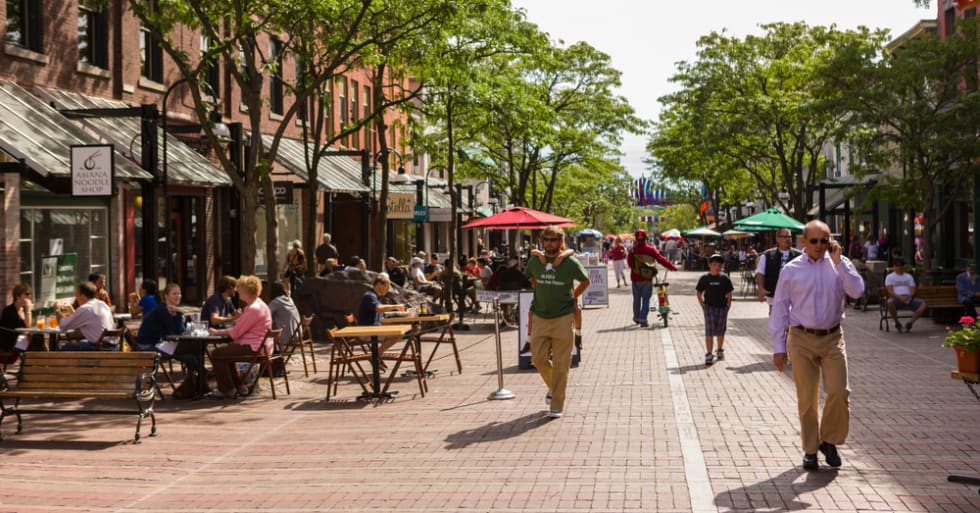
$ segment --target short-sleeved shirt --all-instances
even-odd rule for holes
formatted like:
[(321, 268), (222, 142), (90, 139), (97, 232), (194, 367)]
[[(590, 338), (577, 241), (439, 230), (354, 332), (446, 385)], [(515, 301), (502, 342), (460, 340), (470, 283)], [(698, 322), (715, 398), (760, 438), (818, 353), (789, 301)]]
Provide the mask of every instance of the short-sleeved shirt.
[[(230, 298), (223, 297), (219, 292), (210, 296), (203, 307), (201, 312), (200, 319), (211, 324), (212, 313), (216, 313), (221, 317), (228, 317), (234, 310), (234, 306)], [(211, 327), (221, 328), (216, 325)]]
[(535, 280), (534, 296), (530, 310), (536, 315), (543, 318), (555, 318), (574, 313), (575, 301), (573, 295), (574, 281), (582, 282), (588, 280), (588, 274), (580, 262), (574, 258), (566, 258), (557, 268), (553, 266), (554, 258), (549, 257), (546, 264), (542, 264), (538, 258), (530, 258), (525, 269), (525, 275)]
[(723, 274), (714, 275), (707, 273), (701, 276), (696, 286), (696, 290), (703, 293), (704, 303), (709, 306), (724, 307), (728, 306), (727, 295), (734, 290), (733, 284), (727, 275)]
[(138, 304), (142, 309), (144, 315), (149, 313), (153, 311), (159, 304), (155, 296), (151, 294), (147, 294), (140, 298)]
[(374, 290), (369, 290), (363, 294), (359, 307), (357, 319), (358, 325), (367, 326), (381, 325), (382, 317), (382, 313), (377, 311), (381, 303), (380, 299)]
[(914, 279), (910, 274), (904, 273), (901, 276), (893, 272), (887, 275), (885, 281), (885, 287), (892, 286), (895, 294), (900, 295), (911, 295), (911, 287), (915, 287), (915, 283)]

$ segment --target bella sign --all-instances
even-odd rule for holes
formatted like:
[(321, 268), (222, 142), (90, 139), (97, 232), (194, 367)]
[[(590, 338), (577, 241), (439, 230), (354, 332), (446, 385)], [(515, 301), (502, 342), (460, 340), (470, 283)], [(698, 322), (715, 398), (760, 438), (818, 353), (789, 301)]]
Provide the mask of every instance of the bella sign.
[(114, 154), (112, 145), (74, 145), (70, 147), (71, 153), (71, 179), (73, 196), (111, 196), (113, 191), (114, 173)]
[(414, 219), (415, 193), (389, 193), (387, 204), (388, 210), (387, 215), (387, 219), (406, 219), (410, 220)]

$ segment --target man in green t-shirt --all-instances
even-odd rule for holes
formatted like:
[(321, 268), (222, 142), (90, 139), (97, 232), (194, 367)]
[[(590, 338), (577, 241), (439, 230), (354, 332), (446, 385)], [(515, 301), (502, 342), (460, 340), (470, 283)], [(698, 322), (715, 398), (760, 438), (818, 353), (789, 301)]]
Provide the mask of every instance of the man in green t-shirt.
[(571, 360), (573, 342), (574, 312), (577, 299), (589, 286), (588, 273), (576, 258), (558, 258), (564, 248), (564, 233), (557, 227), (549, 226), (542, 233), (545, 258), (545, 264), (535, 258), (529, 258), (525, 273), (530, 279), (534, 288), (534, 295), (530, 310), (529, 330), (532, 361), (548, 388), (547, 399), (550, 405), (549, 418), (560, 418), (563, 414), (565, 391)]

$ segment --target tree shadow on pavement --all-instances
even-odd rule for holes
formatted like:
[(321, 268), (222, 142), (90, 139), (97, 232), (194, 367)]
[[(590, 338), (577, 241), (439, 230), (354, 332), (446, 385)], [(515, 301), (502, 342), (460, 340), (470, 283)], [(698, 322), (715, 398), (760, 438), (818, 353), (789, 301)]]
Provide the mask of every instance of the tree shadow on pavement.
[[(770, 512), (806, 510), (815, 506), (797, 499), (801, 493), (810, 493), (825, 487), (837, 478), (839, 472), (825, 468), (820, 471), (807, 471), (798, 467), (787, 470), (775, 477), (747, 486), (721, 492), (715, 496), (715, 505), (730, 511)], [(803, 482), (798, 482), (801, 474), (806, 476)]]
[(449, 435), (445, 439), (447, 443), (446, 449), (463, 449), (474, 443), (493, 442), (519, 436), (531, 430), (546, 424), (551, 420), (541, 412), (537, 412), (505, 422), (492, 422), (476, 428), (463, 430)]

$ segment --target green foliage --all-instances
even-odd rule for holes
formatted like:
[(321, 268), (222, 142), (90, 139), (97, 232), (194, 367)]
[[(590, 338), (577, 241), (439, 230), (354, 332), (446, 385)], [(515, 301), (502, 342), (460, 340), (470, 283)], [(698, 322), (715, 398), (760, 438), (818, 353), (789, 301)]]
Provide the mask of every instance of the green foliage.
[(949, 327), (946, 328), (946, 335), (943, 342), (943, 347), (950, 348), (954, 347), (959, 347), (968, 352), (975, 352), (980, 350), (980, 327), (978, 327), (974, 318), (965, 316), (958, 319), (961, 326), (961, 330), (954, 330)]

